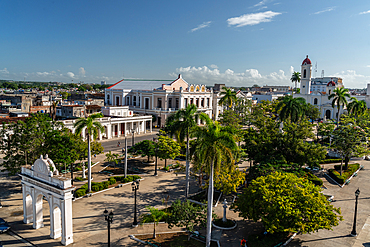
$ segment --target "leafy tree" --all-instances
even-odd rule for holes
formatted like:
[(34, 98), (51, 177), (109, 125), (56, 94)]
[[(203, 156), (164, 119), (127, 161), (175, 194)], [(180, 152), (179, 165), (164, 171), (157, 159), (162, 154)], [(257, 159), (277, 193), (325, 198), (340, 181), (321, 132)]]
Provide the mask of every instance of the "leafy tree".
[(142, 141), (137, 143), (132, 147), (128, 150), (128, 152), (137, 154), (147, 156), (148, 158), (147, 162), (149, 163), (150, 161), (150, 157), (154, 156), (155, 154), (155, 144), (153, 141), (149, 140), (144, 140)]
[[(178, 198), (171, 206), (172, 210), (170, 214), (167, 215), (166, 219), (166, 223), (168, 223), (168, 228), (172, 229), (174, 226), (181, 227), (185, 227), (187, 231), (193, 232), (195, 227), (201, 229), (206, 227), (207, 217), (207, 207), (194, 204), (187, 200), (182, 203)], [(214, 214), (213, 217), (214, 219)]]
[(165, 159), (165, 168), (167, 165), (167, 159), (173, 159), (180, 155), (181, 147), (178, 143), (171, 138), (167, 136), (166, 136), (164, 131), (162, 131), (158, 138), (158, 144), (157, 142), (158, 152), (158, 157), (161, 159)]
[(104, 128), (99, 121), (97, 121), (98, 118), (102, 118), (104, 116), (100, 113), (96, 113), (91, 115), (86, 118), (79, 118), (74, 125), (75, 129), (76, 127), (75, 133), (79, 135), (83, 131), (81, 130), (86, 129), (86, 138), (88, 141), (88, 192), (91, 192), (91, 139), (96, 139), (99, 133), (99, 130), (102, 134), (105, 130)]
[(289, 119), (293, 122), (297, 122), (304, 114), (306, 106), (305, 107), (306, 103), (303, 98), (293, 98), (293, 97), (289, 95), (287, 96), (286, 96), (281, 100), (277, 106), (277, 109), (280, 110), (279, 114), (281, 121), (284, 121)]
[[(293, 72), (292, 75), (291, 79), (292, 83), (295, 83), (295, 89), (297, 89), (297, 82), (299, 83), (301, 79), (301, 75), (300, 72)], [(292, 93), (293, 95), (293, 91), (292, 89)]]
[(226, 105), (228, 110), (229, 109), (230, 109), (234, 103), (237, 99), (236, 94), (231, 88), (224, 87), (221, 89), (225, 90), (219, 94), (223, 96), (222, 97), (219, 101), (219, 105)]
[(223, 168), (218, 170), (215, 174), (215, 178), (214, 185), (216, 189), (221, 191), (222, 193), (226, 195), (232, 192), (236, 192), (238, 187), (245, 182), (245, 173), (239, 170), (237, 165), (235, 164), (231, 164), (228, 166), (223, 166)]
[(67, 99), (68, 97), (68, 96), (72, 95), (70, 93), (66, 92), (61, 92), (60, 94), (62, 95), (62, 99)]
[(318, 135), (321, 136), (321, 142), (324, 143), (329, 144), (330, 139), (332, 131), (335, 129), (335, 124), (331, 123), (319, 123), (318, 126)]
[(309, 103), (308, 103), (304, 105), (304, 115), (313, 122), (320, 117), (320, 110), (315, 106)]
[(182, 143), (186, 136), (186, 179), (185, 198), (189, 197), (188, 196), (189, 190), (189, 175), (190, 171), (189, 158), (190, 160), (189, 153), (189, 147), (190, 133), (192, 129), (197, 125), (196, 121), (198, 116), (197, 107), (193, 104), (189, 104), (185, 109), (181, 109), (172, 115), (169, 116), (166, 121), (166, 125), (168, 125), (168, 129), (170, 130), (169, 134), (176, 134), (176, 138), (179, 143)]
[[(332, 145), (331, 147), (337, 150), (341, 154), (342, 162), (344, 158), (345, 164), (344, 170), (348, 170), (348, 163), (351, 157), (356, 157), (364, 155), (368, 152), (368, 148), (366, 142), (366, 132), (362, 129), (355, 125), (350, 124), (346, 125), (342, 125), (336, 128), (332, 133)], [(340, 175), (342, 175), (342, 165), (341, 163)]]
[(366, 103), (364, 100), (358, 101), (357, 98), (351, 97), (351, 101), (352, 100), (347, 106), (347, 109), (349, 114), (354, 116), (355, 119), (357, 119), (357, 117), (363, 115), (367, 109)]
[(332, 226), (337, 226), (342, 217), (340, 215), (340, 209), (332, 206), (321, 192), (322, 189), (303, 178), (299, 178), (295, 175), (290, 173), (282, 173), (277, 172), (264, 176), (260, 177), (253, 181), (251, 185), (245, 189), (233, 206), (239, 212), (239, 216), (247, 219), (251, 219), (256, 222), (261, 220), (267, 232), (271, 233), (280, 232), (296, 232), (309, 233), (323, 229), (332, 230)]
[(209, 172), (208, 202), (207, 221), (207, 225), (206, 246), (209, 247), (210, 246), (212, 215), (213, 192), (214, 188), (214, 170), (219, 170), (223, 161), (224, 161), (224, 164), (232, 164), (234, 159), (234, 153), (238, 149), (233, 136), (227, 131), (225, 127), (220, 126), (219, 122), (213, 122), (205, 113), (201, 113), (201, 119), (206, 122), (205, 126), (197, 126), (194, 132), (194, 136), (196, 136), (198, 140), (198, 144), (197, 149), (195, 153), (199, 159), (202, 164), (206, 165)]
[(334, 109), (336, 105), (338, 110), (337, 115), (337, 126), (339, 126), (340, 113), (340, 109), (341, 107), (343, 108), (348, 104), (347, 99), (348, 98), (350, 98), (349, 90), (343, 87), (339, 88), (336, 88), (334, 89), (332, 94), (330, 94), (328, 98), (329, 100), (333, 99), (332, 101), (332, 105), (333, 109)]

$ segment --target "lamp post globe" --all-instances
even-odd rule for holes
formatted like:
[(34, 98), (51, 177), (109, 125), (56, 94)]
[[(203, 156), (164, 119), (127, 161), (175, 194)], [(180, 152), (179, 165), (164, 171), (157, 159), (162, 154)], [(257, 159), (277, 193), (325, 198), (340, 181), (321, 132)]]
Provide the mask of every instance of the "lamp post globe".
[(108, 226), (108, 247), (110, 247), (110, 225), (113, 221), (113, 211), (111, 211), (108, 215), (108, 211), (106, 208), (103, 213), (104, 217), (107, 222)]
[(133, 227), (137, 227), (138, 226), (137, 217), (137, 191), (139, 188), (139, 180), (135, 180), (137, 181), (133, 181), (131, 185), (132, 186), (132, 190), (134, 193), (134, 221), (132, 225)]

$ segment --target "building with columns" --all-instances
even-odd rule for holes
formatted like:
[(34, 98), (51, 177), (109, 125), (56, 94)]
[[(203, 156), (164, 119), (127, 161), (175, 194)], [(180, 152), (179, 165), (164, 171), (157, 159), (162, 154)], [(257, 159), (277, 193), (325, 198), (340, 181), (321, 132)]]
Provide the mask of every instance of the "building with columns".
[[(305, 99), (307, 103), (317, 106), (321, 114), (321, 118), (332, 119), (337, 119), (338, 110), (337, 107), (333, 108), (332, 105), (332, 100), (327, 99), (331, 93), (332, 94), (334, 89), (343, 87), (342, 79), (337, 77), (331, 77), (313, 78), (311, 77), (312, 71), (312, 64), (310, 59), (306, 56), (302, 63), (301, 68), (301, 77), (300, 94), (294, 94), (294, 98), (300, 97)], [(341, 108), (339, 113), (343, 113), (344, 109)]]
[(177, 79), (173, 81), (163, 80), (139, 80), (125, 79), (118, 82), (105, 90), (105, 109), (115, 107), (127, 106), (129, 110), (141, 115), (147, 115), (154, 116), (154, 124), (158, 127), (164, 126), (167, 117), (178, 110), (184, 108), (189, 104), (195, 104), (198, 108), (198, 110), (205, 113), (212, 119), (212, 108), (213, 92), (204, 85), (196, 85), (187, 83), (180, 74)]

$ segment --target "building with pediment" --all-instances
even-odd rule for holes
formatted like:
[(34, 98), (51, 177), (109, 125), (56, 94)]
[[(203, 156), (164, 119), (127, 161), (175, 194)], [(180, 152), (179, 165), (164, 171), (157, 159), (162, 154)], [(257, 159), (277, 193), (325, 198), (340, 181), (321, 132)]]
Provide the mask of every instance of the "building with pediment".
[(198, 110), (207, 114), (212, 119), (212, 106), (213, 94), (212, 89), (207, 89), (205, 85), (190, 84), (183, 79), (180, 74), (177, 79), (173, 81), (169, 80), (145, 80), (123, 79), (105, 90), (105, 108), (110, 108), (109, 111), (113, 111), (117, 108), (124, 106), (128, 106), (130, 110), (135, 114), (146, 115), (154, 115), (153, 124), (160, 128), (165, 125), (166, 117), (180, 109), (186, 108), (187, 105), (194, 104), (198, 107)]

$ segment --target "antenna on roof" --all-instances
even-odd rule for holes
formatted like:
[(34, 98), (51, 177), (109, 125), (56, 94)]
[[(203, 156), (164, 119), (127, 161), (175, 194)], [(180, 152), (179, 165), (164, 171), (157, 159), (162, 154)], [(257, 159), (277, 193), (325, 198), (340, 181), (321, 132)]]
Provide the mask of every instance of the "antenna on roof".
[(324, 70), (322, 70), (321, 75), (322, 79), (324, 76)]

